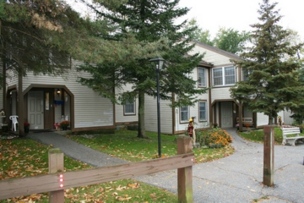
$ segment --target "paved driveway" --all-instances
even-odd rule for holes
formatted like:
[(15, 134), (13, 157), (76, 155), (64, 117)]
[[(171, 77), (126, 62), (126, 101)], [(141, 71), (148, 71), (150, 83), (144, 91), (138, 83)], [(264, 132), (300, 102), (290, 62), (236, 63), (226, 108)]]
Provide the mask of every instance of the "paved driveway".
[[(234, 129), (226, 129), (233, 137), (233, 142), (232, 144), (236, 151), (233, 155), (212, 162), (197, 164), (193, 167), (193, 183), (194, 201), (197, 203), (207, 202), (205, 203), (241, 203), (252, 202), (256, 200), (260, 202), (291, 203), (304, 203), (304, 168), (303, 164), (304, 148), (304, 144), (295, 146), (283, 146), (279, 145), (275, 146), (275, 170), (274, 187), (267, 187), (262, 184), (263, 176), (263, 145), (246, 141), (239, 137), (236, 133)], [(102, 166), (125, 163), (126, 162), (80, 145), (56, 133), (31, 133), (29, 137), (40, 141), (46, 144), (50, 144), (61, 149), (67, 155), (95, 166)], [(177, 175), (176, 170), (169, 171), (135, 178), (135, 179), (164, 188), (176, 193), (177, 191)]]
[[(275, 152), (275, 168), (274, 187), (267, 187), (262, 184), (263, 178), (263, 144), (254, 143), (246, 141), (238, 136), (234, 129), (226, 129), (233, 137), (233, 146), (236, 152), (232, 155), (212, 162), (197, 164), (193, 167), (193, 183), (194, 201), (197, 203), (207, 202), (208, 203), (240, 203), (253, 202), (258, 199), (260, 202), (291, 203), (289, 202), (300, 203), (304, 203), (304, 168), (303, 163), (304, 149), (304, 145), (290, 146), (286, 146), (276, 145), (274, 150)], [(176, 171), (169, 171), (171, 172), (159, 173), (154, 175), (141, 177), (139, 180), (159, 186), (175, 192), (177, 191)]]

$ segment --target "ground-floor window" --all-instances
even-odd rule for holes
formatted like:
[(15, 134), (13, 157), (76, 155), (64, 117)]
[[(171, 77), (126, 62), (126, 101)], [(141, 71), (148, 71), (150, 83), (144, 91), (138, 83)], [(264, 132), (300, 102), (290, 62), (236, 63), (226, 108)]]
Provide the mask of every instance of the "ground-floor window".
[(181, 122), (188, 122), (189, 118), (189, 107), (187, 106), (183, 106), (185, 107), (180, 107), (180, 114)]
[(134, 115), (136, 114), (135, 109), (135, 101), (133, 100), (129, 100), (128, 102), (127, 100), (124, 106), (124, 115)]
[(201, 101), (198, 103), (199, 109), (199, 121), (206, 121), (207, 119), (207, 105), (206, 101)]

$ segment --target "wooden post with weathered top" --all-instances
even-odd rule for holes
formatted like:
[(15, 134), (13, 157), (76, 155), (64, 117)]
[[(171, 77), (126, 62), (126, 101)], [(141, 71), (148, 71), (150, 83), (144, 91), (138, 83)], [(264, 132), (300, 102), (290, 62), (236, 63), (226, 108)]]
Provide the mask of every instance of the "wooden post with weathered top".
[[(178, 202), (181, 203), (192, 203), (193, 201), (193, 195), (192, 176), (192, 166), (188, 166), (188, 167), (178, 169)], [(187, 136), (182, 136), (177, 139), (178, 154), (184, 154), (192, 152), (193, 147), (192, 144), (191, 138)]]
[[(61, 151), (61, 150), (57, 148), (52, 148), (54, 149), (50, 149), (48, 155), (48, 159), (49, 173), (54, 173), (63, 172), (64, 170), (64, 155)], [(59, 175), (58, 178), (58, 189), (60, 190), (50, 192), (49, 195), (49, 202), (52, 203), (64, 203), (64, 190), (59, 188), (62, 187), (63, 187), (63, 179), (64, 177)], [(61, 182), (60, 180), (61, 178)]]
[(263, 175), (263, 184), (269, 186), (273, 186), (274, 182), (273, 180), (274, 174), (274, 130), (273, 126), (265, 126), (264, 129), (264, 156)]

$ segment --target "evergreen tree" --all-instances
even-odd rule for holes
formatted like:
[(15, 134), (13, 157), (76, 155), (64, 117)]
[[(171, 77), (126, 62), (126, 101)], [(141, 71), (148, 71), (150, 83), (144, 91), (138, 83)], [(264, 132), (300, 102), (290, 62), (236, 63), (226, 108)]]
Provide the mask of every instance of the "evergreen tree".
[[(109, 45), (109, 43), (100, 43), (101, 39), (96, 36), (96, 32), (100, 33), (105, 32), (105, 25), (101, 22), (93, 22), (80, 18), (79, 14), (73, 10), (65, 3), (59, 0), (50, 1), (48, 0), (25, 0), (23, 1), (0, 1), (0, 55), (4, 70), (10, 70), (18, 75), (18, 90), (22, 90), (22, 77), (31, 71), (35, 74), (40, 74), (59, 75), (66, 71), (70, 66), (70, 56), (76, 59), (84, 60), (88, 60), (105, 57), (98, 53), (106, 49), (104, 45)], [(23, 110), (23, 94), (18, 94), (19, 123), (23, 123), (25, 117)], [(20, 137), (24, 134), (23, 125), (20, 125), (19, 132)], [(5, 73), (3, 77), (5, 81)]]
[[(97, 14), (105, 19), (112, 25), (116, 25), (118, 29), (106, 36), (101, 37), (118, 42), (123, 41), (130, 35), (134, 36), (138, 43), (137, 49), (130, 49), (126, 46), (126, 50), (129, 54), (128, 60), (119, 60), (114, 63), (110, 62), (104, 62), (97, 65), (83, 66), (79, 69), (91, 73), (93, 78), (89, 79), (85, 78), (80, 79), (81, 83), (87, 85), (102, 94), (109, 92), (108, 96), (114, 101), (123, 103), (128, 100), (138, 97), (139, 102), (138, 107), (138, 120), (139, 124), (138, 137), (145, 137), (145, 125), (144, 118), (145, 94), (153, 96), (156, 96), (155, 65), (150, 63), (149, 59), (159, 56), (163, 57), (165, 61), (164, 69), (160, 72), (160, 91), (162, 99), (172, 100), (172, 94), (177, 95), (179, 99), (172, 106), (181, 105), (188, 105), (193, 104), (196, 94), (204, 92), (204, 90), (195, 90), (196, 81), (186, 76), (198, 65), (201, 60), (202, 56), (197, 53), (189, 57), (188, 53), (194, 47), (189, 36), (194, 29), (183, 29), (187, 21), (175, 25), (173, 20), (188, 13), (188, 8), (177, 8), (179, 0), (165, 0), (135, 1), (129, 0), (114, 9), (110, 8), (105, 4), (99, 4), (105, 9), (99, 10), (96, 9)], [(120, 95), (110, 94), (114, 87), (121, 87), (126, 84), (133, 84), (132, 90)], [(141, 51), (143, 54), (138, 57), (134, 57), (133, 52)]]
[(242, 61), (235, 61), (235, 65), (242, 68), (247, 77), (244, 81), (238, 82), (235, 87), (231, 89), (231, 93), (232, 97), (241, 103), (247, 104), (255, 112), (262, 112), (269, 117), (269, 124), (273, 124), (273, 118), (276, 118), (279, 111), (286, 109), (294, 108), (303, 101), (302, 93), (304, 89), (298, 79), (298, 69), (302, 66), (297, 56), (297, 52), (302, 46), (302, 44), (291, 45), (286, 39), (290, 35), (290, 31), (284, 29), (278, 24), (281, 19), (279, 12), (275, 10), (277, 3), (270, 4), (268, 0), (263, 0), (258, 11), (260, 15), (259, 20), (262, 22), (252, 25), (254, 29), (251, 34), (252, 47), (249, 47), (247, 52), (241, 54)]

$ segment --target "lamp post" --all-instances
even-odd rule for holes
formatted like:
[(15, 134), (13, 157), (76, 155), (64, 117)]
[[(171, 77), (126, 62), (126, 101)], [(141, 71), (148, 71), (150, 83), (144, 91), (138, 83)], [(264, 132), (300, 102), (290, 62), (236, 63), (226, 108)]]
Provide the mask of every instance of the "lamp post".
[(158, 63), (156, 65), (157, 81), (157, 122), (158, 138), (158, 156), (161, 157), (161, 144), (160, 127), (160, 104), (159, 87), (159, 73), (163, 66), (164, 60), (163, 58), (159, 57), (158, 58), (154, 58), (149, 61)]

